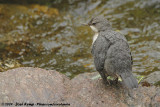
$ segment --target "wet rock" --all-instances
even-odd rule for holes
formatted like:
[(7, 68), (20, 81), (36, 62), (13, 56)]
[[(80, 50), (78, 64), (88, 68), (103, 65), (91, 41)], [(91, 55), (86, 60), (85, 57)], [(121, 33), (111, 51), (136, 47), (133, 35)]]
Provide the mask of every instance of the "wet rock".
[(22, 66), (17, 60), (11, 59), (7, 58), (9, 59), (4, 60), (0, 60), (0, 72), (7, 71), (5, 70), (16, 68)]
[(143, 0), (145, 1), (141, 1), (136, 4), (136, 6), (142, 8), (147, 7), (151, 7), (151, 6), (155, 8), (160, 8), (160, 1), (158, 0)]
[[(160, 85), (160, 75), (160, 71), (156, 71), (148, 75), (146, 79), (143, 80), (149, 83), (152, 84), (153, 84)], [(159, 84), (158, 84), (158, 83), (159, 83)]]
[(57, 9), (53, 8), (49, 8), (48, 6), (44, 6), (36, 4), (30, 6), (34, 9), (34, 11), (40, 14), (42, 12), (49, 16), (53, 15), (57, 16), (55, 15), (59, 15), (59, 11)]
[(87, 73), (81, 74), (77, 76), (71, 80), (62, 74), (56, 71), (50, 70), (46, 70), (38, 68), (24, 67), (23, 68), (19, 68), (0, 73), (0, 91), (0, 103), (10, 102), (17, 103), (15, 102), (22, 103), (34, 103), (35, 105), (38, 103), (43, 103), (48, 104), (52, 103), (56, 104), (57, 103), (70, 104), (71, 107), (125, 107), (132, 106), (146, 107), (153, 106), (151, 107), (156, 107), (160, 106), (160, 88), (156, 87), (141, 87), (140, 85), (138, 89), (128, 90), (122, 87), (121, 84), (109, 86), (106, 86), (103, 84), (101, 79), (94, 79), (94, 80), (91, 78), (98, 74), (97, 72), (91, 73)]

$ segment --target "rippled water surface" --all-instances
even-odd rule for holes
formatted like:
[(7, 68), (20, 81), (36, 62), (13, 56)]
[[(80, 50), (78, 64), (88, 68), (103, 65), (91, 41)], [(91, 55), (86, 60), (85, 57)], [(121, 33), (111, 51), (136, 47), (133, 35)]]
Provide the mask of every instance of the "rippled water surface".
[(131, 48), (134, 61), (133, 69), (134, 75), (144, 75), (146, 76), (153, 72), (160, 71), (160, 8), (160, 4), (159, 0), (143, 0), (143, 2), (138, 0), (70, 0), (55, 0), (57, 1), (46, 3), (44, 5), (29, 3), (23, 3), (23, 5), (18, 3), (1, 3), (0, 7), (0, 66), (1, 64), (0, 70), (4, 71), (8, 69), (16, 67), (23, 66), (39, 67), (47, 69), (53, 69), (61, 72), (66, 74), (67, 76), (72, 77), (80, 73), (89, 72), (95, 71), (91, 54), (91, 46), (93, 33), (89, 27), (82, 26), (81, 24), (89, 21), (93, 17), (99, 15), (103, 15), (112, 23), (113, 29), (125, 35), (129, 43)]

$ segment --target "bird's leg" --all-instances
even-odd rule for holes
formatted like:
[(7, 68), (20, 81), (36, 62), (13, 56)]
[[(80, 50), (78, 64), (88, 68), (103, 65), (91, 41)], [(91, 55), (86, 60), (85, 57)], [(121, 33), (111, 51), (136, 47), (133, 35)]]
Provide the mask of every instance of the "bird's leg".
[(111, 82), (107, 79), (108, 84), (111, 85)]
[(118, 84), (118, 81), (119, 75), (116, 74), (116, 76), (115, 83)]
[(110, 82), (107, 78), (107, 76), (106, 76), (104, 71), (101, 71), (99, 72), (105, 84), (108, 85), (109, 84), (110, 86)]
[(105, 76), (106, 75), (106, 79), (109, 85), (111, 85), (111, 81), (108, 79), (107, 78), (109, 76), (106, 72)]
[(117, 76), (115, 80), (116, 84), (118, 84), (118, 78)]

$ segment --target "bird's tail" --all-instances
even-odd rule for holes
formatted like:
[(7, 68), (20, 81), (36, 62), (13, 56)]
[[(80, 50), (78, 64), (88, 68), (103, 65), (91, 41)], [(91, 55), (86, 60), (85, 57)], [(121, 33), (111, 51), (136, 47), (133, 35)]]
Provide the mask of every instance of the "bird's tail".
[(131, 72), (127, 72), (127, 74), (125, 73), (120, 74), (120, 75), (122, 79), (122, 83), (127, 87), (131, 89), (136, 88), (138, 88), (138, 82), (137, 81)]

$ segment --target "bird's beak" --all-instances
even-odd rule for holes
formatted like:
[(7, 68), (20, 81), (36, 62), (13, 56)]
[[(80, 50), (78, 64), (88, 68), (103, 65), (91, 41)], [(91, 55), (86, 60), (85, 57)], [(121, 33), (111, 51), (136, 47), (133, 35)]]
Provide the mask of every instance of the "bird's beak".
[(82, 23), (83, 26), (89, 26), (89, 24), (87, 23)]

